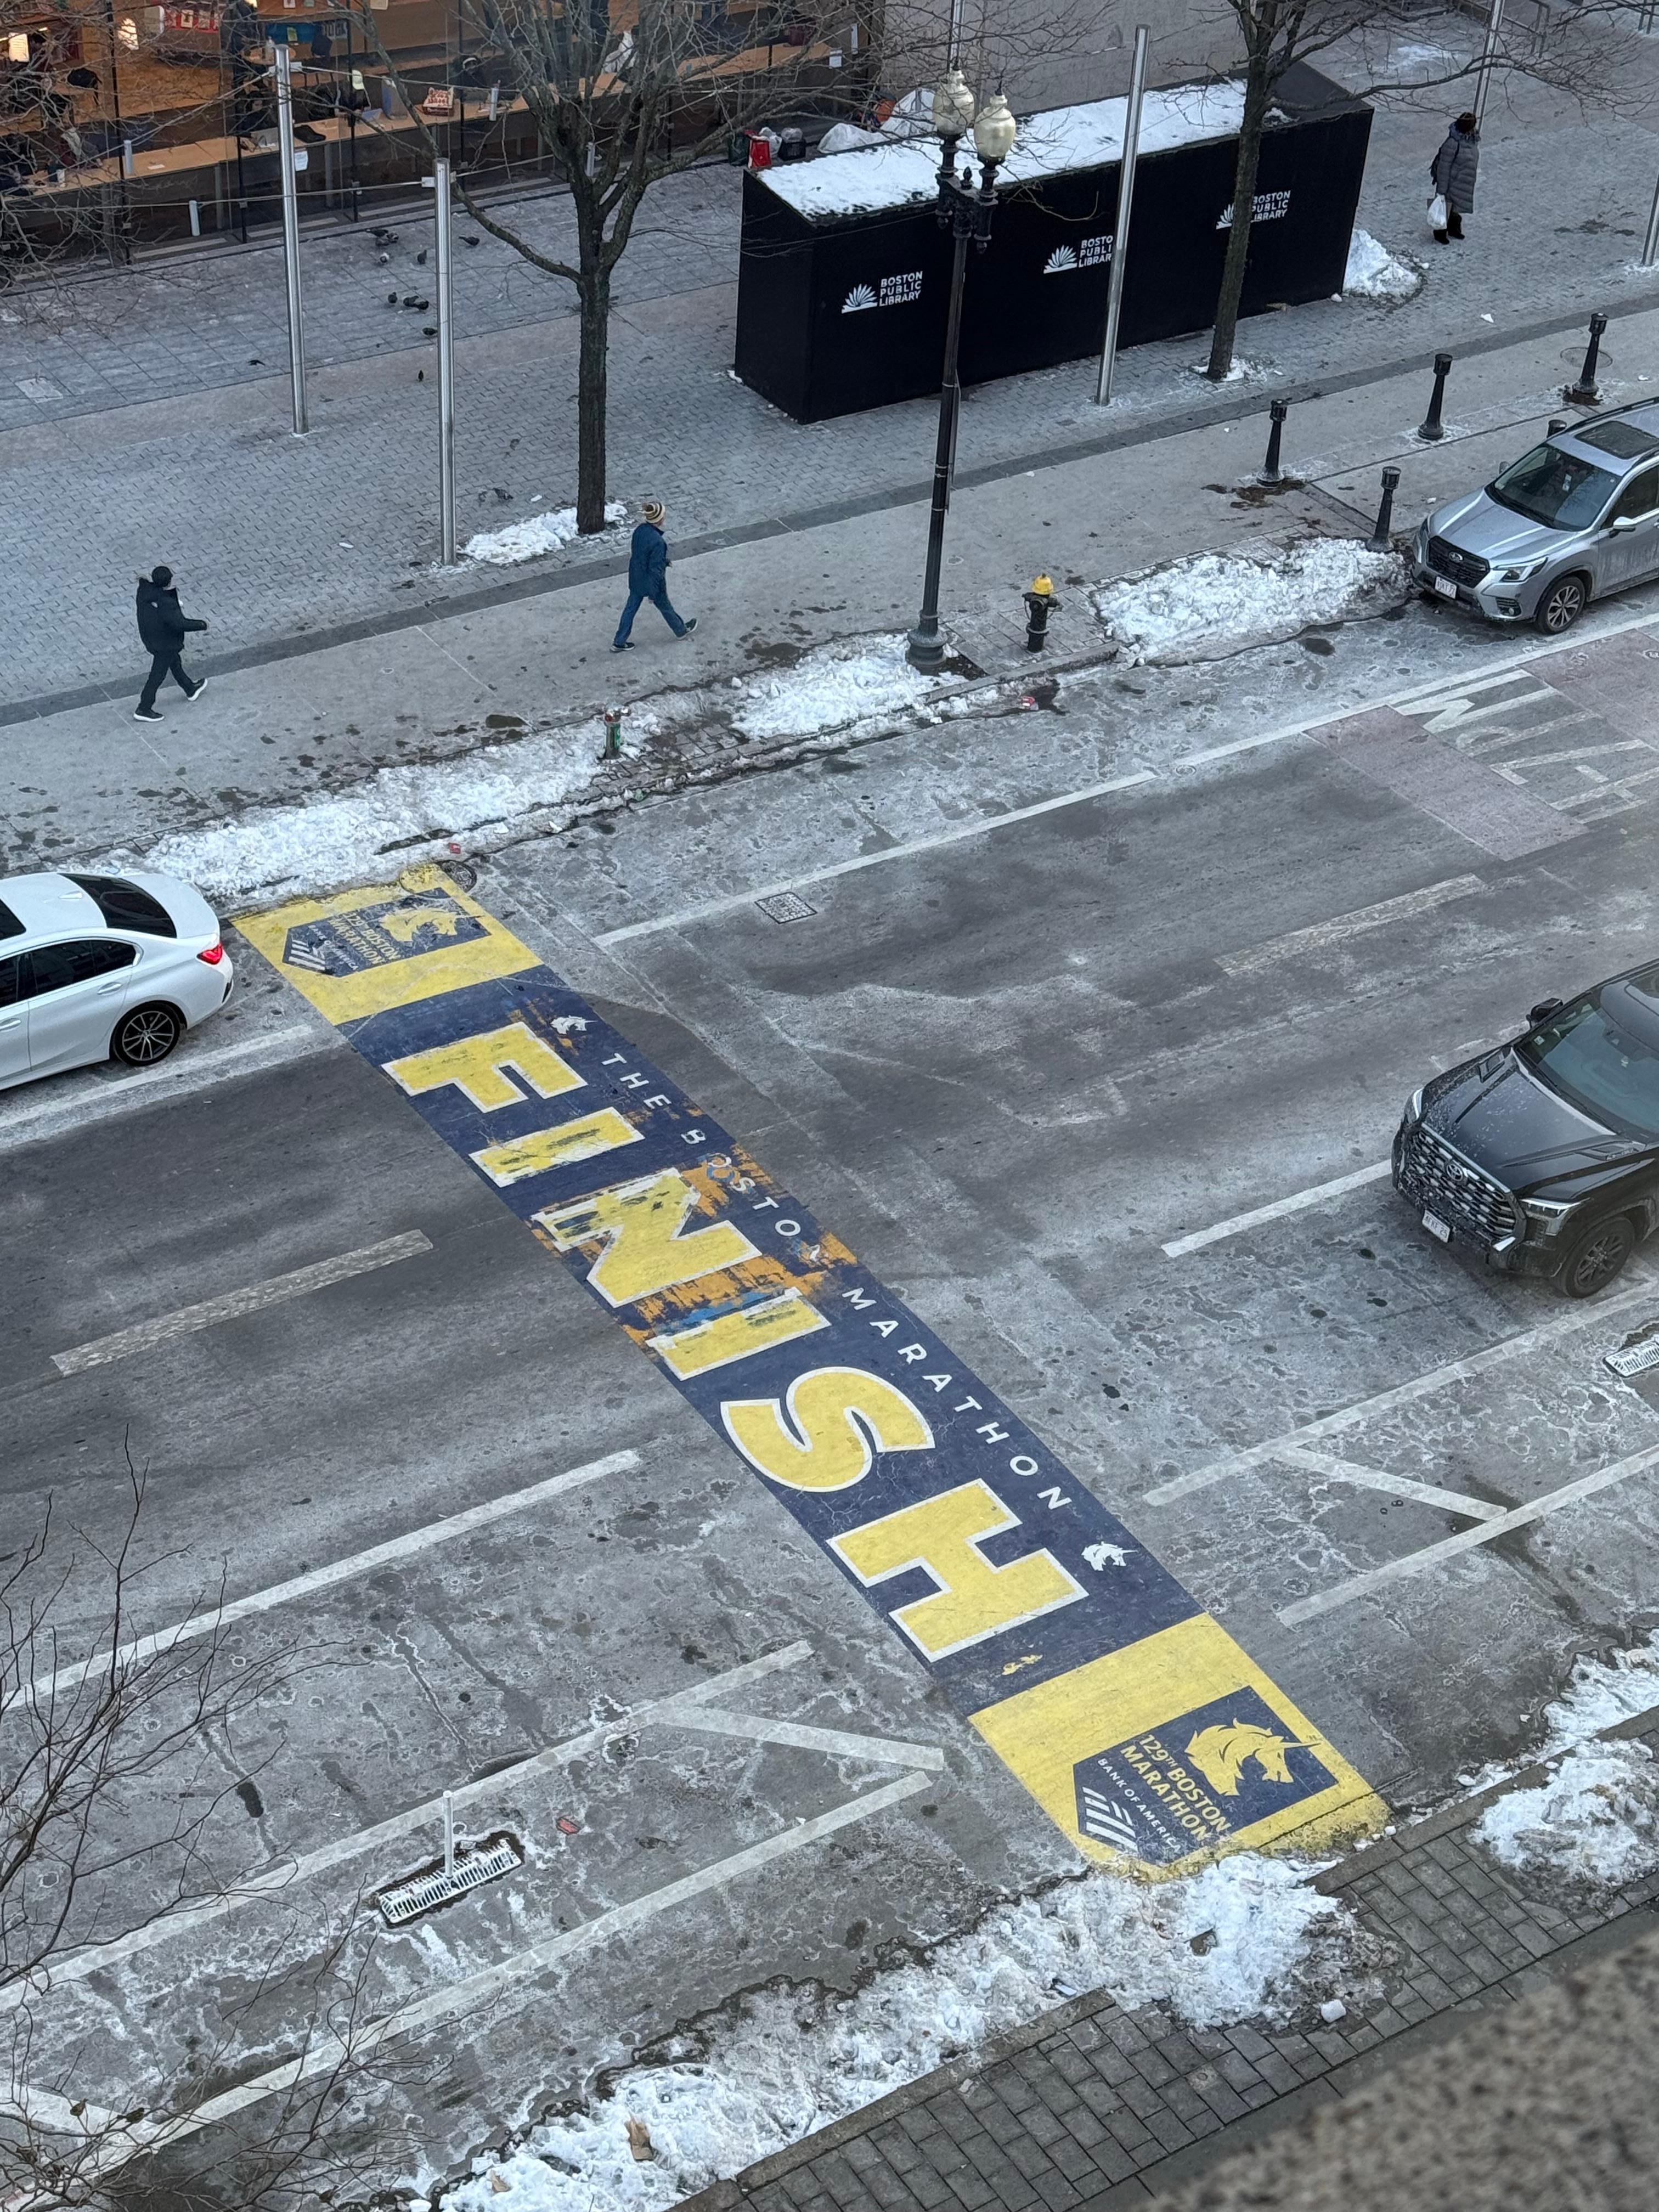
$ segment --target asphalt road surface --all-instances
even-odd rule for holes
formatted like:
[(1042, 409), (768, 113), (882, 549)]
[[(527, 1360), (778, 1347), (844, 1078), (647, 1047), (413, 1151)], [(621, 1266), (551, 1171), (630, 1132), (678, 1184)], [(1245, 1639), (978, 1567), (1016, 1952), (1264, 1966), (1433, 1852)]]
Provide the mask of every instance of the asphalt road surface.
[[(844, 1240), (1161, 1560), (1392, 1807), (1419, 1804), (1522, 1748), (1579, 1650), (1620, 1646), (1646, 1621), (1659, 1527), (1659, 1428), (1648, 1390), (1613, 1378), (1601, 1355), (1659, 1313), (1652, 1255), (1588, 1306), (1478, 1271), (1438, 1247), (1393, 1195), (1382, 1165), (1402, 1100), (1425, 1075), (1516, 1030), (1529, 1006), (1655, 951), (1647, 848), (1659, 770), (1650, 630), (1635, 629), (1206, 764), (1067, 803), (1039, 777), (1024, 815), (1005, 726), (959, 725), (678, 799), (500, 858), (477, 896)], [(229, 2007), (276, 1955), (317, 1960), (341, 1929), (369, 2013), (403, 2020), (424, 2071), (385, 2093), (383, 2141), (447, 2165), (538, 2105), (772, 1975), (846, 1981), (890, 1938), (929, 1939), (1079, 1863), (1072, 1846), (775, 1498), (401, 1094), (238, 944), (240, 1025), (191, 1042), (187, 1082), (84, 1076), (8, 1101), (0, 1340), (8, 1525), (26, 1530), (53, 1495), (57, 1559), (117, 1525), (130, 1453), (148, 1472), (141, 1629), (188, 1619), (225, 1577), (233, 1656), (285, 1653), (285, 1679), (189, 1786), (240, 1785), (216, 1829), (219, 1877), (279, 1871), (164, 1935), (146, 1928), (99, 1955), (36, 2026), (47, 2073), (73, 2047), (100, 2102), (143, 2101), (156, 2074), (211, 2051), (214, 2087), (259, 2074), (297, 2047), (305, 1982), (280, 1985), (234, 2053), (216, 2050)], [(465, 1837), (507, 1836), (525, 1867), (365, 1950), (373, 1892), (434, 1863), (446, 1787)], [(1039, 727), (1071, 746), (1135, 714), (1144, 688), (1107, 673), (1067, 684)], [(67, 1589), (64, 1654), (92, 1649), (103, 1628), (90, 1577)], [(755, 899), (792, 884), (803, 912), (780, 921)], [(1271, 656), (1240, 678), (1272, 694)]]

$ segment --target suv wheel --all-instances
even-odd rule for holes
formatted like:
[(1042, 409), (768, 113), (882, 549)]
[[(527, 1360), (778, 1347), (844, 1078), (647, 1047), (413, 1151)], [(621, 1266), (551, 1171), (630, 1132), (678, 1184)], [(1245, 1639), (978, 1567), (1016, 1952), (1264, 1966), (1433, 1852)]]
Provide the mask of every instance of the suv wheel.
[(149, 1004), (129, 1011), (118, 1024), (111, 1041), (112, 1056), (129, 1066), (149, 1066), (164, 1060), (173, 1049), (185, 1030), (184, 1020), (173, 1008), (161, 1004)]
[(1631, 1222), (1623, 1216), (1613, 1216), (1587, 1229), (1568, 1252), (1557, 1281), (1563, 1295), (1573, 1300), (1592, 1297), (1619, 1274), (1635, 1247), (1636, 1238)]
[(1545, 635), (1553, 636), (1563, 634), (1575, 624), (1588, 604), (1588, 594), (1583, 579), (1574, 574), (1558, 578), (1544, 592), (1534, 612), (1534, 625)]

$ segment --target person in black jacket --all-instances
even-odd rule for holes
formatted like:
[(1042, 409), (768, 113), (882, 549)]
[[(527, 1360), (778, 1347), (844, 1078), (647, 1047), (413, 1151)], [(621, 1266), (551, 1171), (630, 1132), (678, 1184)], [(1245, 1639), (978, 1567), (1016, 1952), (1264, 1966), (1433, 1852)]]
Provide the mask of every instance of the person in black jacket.
[(662, 526), (666, 509), (655, 499), (643, 501), (641, 511), (644, 519), (632, 533), (629, 571), (629, 595), (613, 643), (613, 650), (619, 652), (631, 646), (630, 629), (641, 604), (648, 599), (656, 605), (677, 638), (689, 635), (696, 628), (696, 617), (682, 620), (667, 596), (665, 571), (671, 559)]
[(179, 653), (185, 634), (206, 630), (206, 621), (183, 617), (170, 568), (158, 564), (149, 577), (139, 579), (137, 592), (137, 621), (141, 641), (152, 655), (151, 665), (134, 718), (144, 722), (157, 722), (163, 719), (154, 703), (163, 677), (170, 672), (188, 701), (193, 701), (205, 686), (205, 678), (192, 683), (184, 672)]
[(1455, 118), (1431, 165), (1431, 176), (1434, 193), (1444, 197), (1447, 212), (1446, 227), (1433, 232), (1437, 242), (1461, 241), (1464, 236), (1461, 217), (1473, 213), (1480, 152), (1480, 131), (1474, 113), (1468, 111)]

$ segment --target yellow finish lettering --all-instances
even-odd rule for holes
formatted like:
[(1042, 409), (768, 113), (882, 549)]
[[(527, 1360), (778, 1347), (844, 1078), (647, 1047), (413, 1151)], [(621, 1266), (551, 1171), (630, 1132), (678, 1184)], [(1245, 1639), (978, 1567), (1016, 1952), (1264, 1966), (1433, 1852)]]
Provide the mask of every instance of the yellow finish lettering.
[(786, 1400), (728, 1401), (720, 1408), (726, 1429), (735, 1446), (760, 1473), (793, 1489), (816, 1492), (844, 1489), (864, 1479), (877, 1451), (929, 1449), (934, 1441), (929, 1425), (907, 1396), (890, 1382), (867, 1371), (848, 1367), (825, 1367), (807, 1371), (792, 1383)]
[(873, 1584), (908, 1571), (921, 1569), (939, 1586), (933, 1594), (893, 1610), (891, 1619), (931, 1661), (938, 1659), (1084, 1597), (1084, 1589), (1047, 1551), (1033, 1552), (999, 1567), (987, 1561), (979, 1546), (985, 1538), (1020, 1525), (1018, 1516), (982, 1482), (973, 1481), (857, 1528), (832, 1540), (832, 1547), (864, 1584)]
[(677, 1377), (683, 1380), (743, 1359), (776, 1345), (830, 1326), (828, 1321), (796, 1291), (793, 1290), (707, 1321), (650, 1336), (645, 1341)]
[(615, 1109), (608, 1106), (586, 1116), (480, 1150), (471, 1156), (475, 1164), (499, 1188), (641, 1140), (641, 1133)]
[(550, 1098), (584, 1085), (584, 1080), (558, 1051), (520, 1022), (514, 1021), (496, 1029), (384, 1063), (385, 1072), (408, 1093), (416, 1096), (453, 1083), (482, 1112), (525, 1103), (525, 1093), (505, 1073), (510, 1067), (537, 1095)]
[(589, 1284), (613, 1306), (620, 1306), (758, 1256), (757, 1248), (732, 1224), (720, 1220), (682, 1235), (682, 1226), (696, 1200), (696, 1191), (678, 1170), (672, 1170), (534, 1216), (562, 1252), (596, 1243), (603, 1248), (586, 1273)]

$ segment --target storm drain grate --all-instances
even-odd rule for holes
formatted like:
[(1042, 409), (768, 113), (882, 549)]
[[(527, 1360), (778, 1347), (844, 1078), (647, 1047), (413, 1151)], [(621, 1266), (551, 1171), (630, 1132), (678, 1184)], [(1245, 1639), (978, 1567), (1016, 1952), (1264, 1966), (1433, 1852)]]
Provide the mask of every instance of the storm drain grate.
[(463, 1895), (489, 1881), (513, 1871), (523, 1864), (523, 1856), (510, 1837), (495, 1839), (477, 1851), (454, 1859), (451, 1866), (394, 1886), (380, 1893), (376, 1902), (387, 1926), (399, 1926), (440, 1905)]
[(1604, 1364), (1616, 1375), (1625, 1379), (1659, 1365), (1659, 1332), (1640, 1342), (1604, 1355)]
[(817, 909), (791, 890), (757, 900), (759, 909), (775, 922), (785, 923), (814, 916)]

